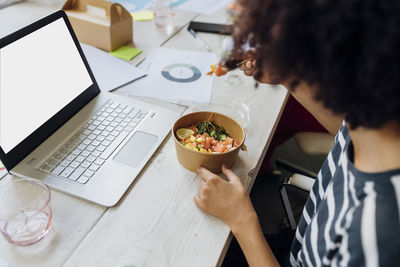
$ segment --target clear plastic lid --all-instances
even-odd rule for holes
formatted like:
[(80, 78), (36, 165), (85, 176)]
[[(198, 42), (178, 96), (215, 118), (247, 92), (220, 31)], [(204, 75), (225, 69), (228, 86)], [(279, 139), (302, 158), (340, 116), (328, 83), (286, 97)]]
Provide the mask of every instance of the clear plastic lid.
[(251, 119), (250, 108), (245, 104), (234, 100), (228, 104), (210, 103), (212, 104), (196, 104), (191, 106), (186, 110), (185, 114), (200, 111), (210, 111), (220, 113), (230, 117), (235, 120), (245, 129), (250, 125)]

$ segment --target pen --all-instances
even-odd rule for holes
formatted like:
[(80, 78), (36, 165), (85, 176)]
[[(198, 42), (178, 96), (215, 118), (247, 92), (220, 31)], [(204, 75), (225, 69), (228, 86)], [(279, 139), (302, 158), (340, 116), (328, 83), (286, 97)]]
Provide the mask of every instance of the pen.
[(188, 29), (191, 34), (192, 34), (194, 38), (200, 41), (205, 49), (210, 52), (211, 52), (211, 49), (207, 43), (201, 38), (197, 34), (194, 30), (189, 28), (190, 29)]

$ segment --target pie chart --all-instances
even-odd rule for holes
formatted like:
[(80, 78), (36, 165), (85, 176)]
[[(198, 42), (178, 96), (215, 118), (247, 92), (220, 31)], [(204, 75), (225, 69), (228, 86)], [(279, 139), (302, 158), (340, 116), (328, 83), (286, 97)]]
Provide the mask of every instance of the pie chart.
[(201, 72), (199, 68), (190, 64), (182, 63), (174, 63), (176, 64), (171, 64), (164, 67), (163, 68), (161, 72), (162, 76), (168, 80), (175, 82), (182, 83), (188, 83), (193, 82), (197, 80), (201, 77)]

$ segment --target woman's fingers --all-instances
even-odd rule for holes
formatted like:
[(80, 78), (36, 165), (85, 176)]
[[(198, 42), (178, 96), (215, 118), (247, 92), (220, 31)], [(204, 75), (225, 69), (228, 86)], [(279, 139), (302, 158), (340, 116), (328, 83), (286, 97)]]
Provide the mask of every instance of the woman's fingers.
[(245, 69), (244, 74), (248, 76), (253, 76), (254, 72), (254, 70), (250, 69), (252, 70), (246, 70)]
[(248, 61), (247, 61), (242, 64), (241, 64), (239, 68), (243, 71), (245, 75), (249, 76), (253, 76), (255, 72), (255, 60), (250, 60)]
[(198, 174), (199, 174), (201, 179), (206, 182), (213, 178), (215, 175), (216, 177), (216, 175), (207, 169), (203, 167), (199, 167), (197, 170)]
[(240, 70), (244, 71), (248, 70), (247, 69), (245, 64), (241, 64), (239, 67)]
[[(203, 167), (199, 167), (197, 171), (199, 173), (201, 180), (199, 189), (202, 190), (208, 185), (215, 185), (219, 182), (222, 182), (221, 178), (215, 174)], [(222, 173), (227, 177), (230, 182), (237, 183), (241, 183), (240, 179), (232, 170), (228, 168), (223, 163), (222, 168)]]
[(254, 67), (252, 62), (255, 60), (251, 60), (249, 61), (248, 61), (244, 63), (246, 68), (249, 69), (253, 69)]
[(225, 166), (225, 164), (222, 165), (222, 170), (223, 174), (227, 177), (230, 182), (237, 183), (241, 183), (240, 178), (230, 169)]
[(203, 190), (207, 188), (215, 188), (218, 184), (226, 182), (227, 181), (222, 180), (219, 176), (215, 174), (203, 167), (199, 167), (197, 171), (198, 171), (199, 174), (201, 179), (200, 184)]
[(200, 210), (204, 211), (205, 208), (204, 205), (200, 199), (199, 195), (198, 194), (194, 196), (194, 201), (196, 205)]

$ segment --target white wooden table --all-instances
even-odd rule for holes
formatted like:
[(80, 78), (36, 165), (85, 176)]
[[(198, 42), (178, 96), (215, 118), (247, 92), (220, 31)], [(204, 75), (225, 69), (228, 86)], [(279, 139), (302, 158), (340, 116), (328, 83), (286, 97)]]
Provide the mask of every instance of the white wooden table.
[[(221, 264), (230, 240), (230, 231), (226, 224), (217, 218), (205, 214), (198, 210), (193, 201), (199, 185), (199, 178), (196, 174), (186, 170), (177, 161), (172, 137), (168, 136), (141, 174), (130, 187), (120, 202), (115, 207), (107, 208), (52, 190), (53, 225), (50, 233), (39, 243), (29, 247), (15, 247), (7, 243), (5, 239), (0, 236), (0, 265), (5, 262), (12, 266), (196, 266), (215, 266)], [(238, 71), (232, 71), (225, 76), (214, 79), (212, 103), (230, 103), (234, 100), (245, 103), (251, 110), (251, 123), (246, 130), (246, 140), (247, 152), (240, 152), (239, 159), (233, 169), (241, 178), (246, 187), (250, 190), (264, 157), (287, 96), (286, 88), (261, 85), (255, 90), (253, 79), (245, 76)], [(177, 32), (169, 36), (159, 32), (152, 22), (135, 22), (134, 29), (135, 45), (144, 51), (142, 56), (133, 60), (132, 64), (140, 64), (149, 47), (161, 45), (172, 48), (190, 50), (203, 50), (202, 46), (184, 29), (188, 22), (194, 18), (201, 21), (222, 22), (226, 19), (222, 10), (210, 16), (207, 16), (184, 12), (177, 12)], [(30, 3), (24, 3), (0, 10), (0, 37), (24, 25), (53, 11), (55, 7), (41, 6)], [(214, 53), (220, 53), (222, 37), (216, 34), (199, 34), (211, 47)], [(186, 107), (175, 105), (152, 99), (142, 98), (141, 99), (183, 112)]]

